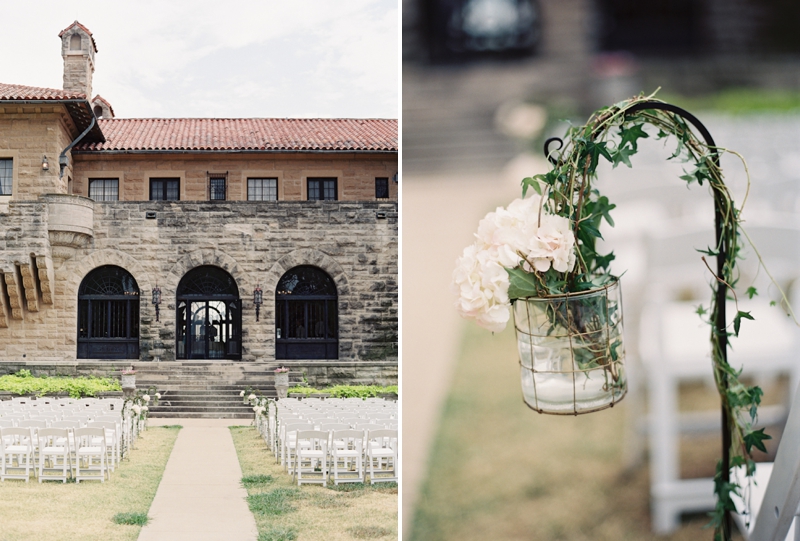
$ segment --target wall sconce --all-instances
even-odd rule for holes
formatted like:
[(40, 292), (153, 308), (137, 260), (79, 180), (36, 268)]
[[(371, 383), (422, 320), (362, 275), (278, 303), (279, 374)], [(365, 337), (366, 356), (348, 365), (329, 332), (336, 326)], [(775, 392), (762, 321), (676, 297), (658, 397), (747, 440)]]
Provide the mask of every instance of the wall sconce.
[(49, 169), (49, 165), (48, 160), (46, 155), (43, 155), (42, 166), (42, 170), (44, 171), (48, 171)]
[(259, 317), (260, 307), (263, 301), (263, 293), (261, 288), (257, 285), (254, 291), (254, 300), (253, 300), (256, 311), (256, 319), (258, 323)]
[(161, 303), (161, 289), (157, 286), (152, 289), (152, 303), (155, 307), (156, 317), (156, 321), (159, 322), (159, 307)]

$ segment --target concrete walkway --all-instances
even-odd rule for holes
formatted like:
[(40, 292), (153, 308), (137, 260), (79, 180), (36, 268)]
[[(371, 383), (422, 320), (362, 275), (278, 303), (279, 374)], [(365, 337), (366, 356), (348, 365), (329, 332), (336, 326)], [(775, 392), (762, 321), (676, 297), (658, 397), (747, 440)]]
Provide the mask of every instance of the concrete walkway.
[(247, 420), (237, 419), (150, 419), (150, 425), (182, 425), (162, 479), (148, 514), (152, 521), (141, 530), (138, 541), (221, 541), (256, 541), (257, 530), (254, 518), (246, 503), (247, 492), (240, 484), (242, 473), (228, 426), (247, 424)]

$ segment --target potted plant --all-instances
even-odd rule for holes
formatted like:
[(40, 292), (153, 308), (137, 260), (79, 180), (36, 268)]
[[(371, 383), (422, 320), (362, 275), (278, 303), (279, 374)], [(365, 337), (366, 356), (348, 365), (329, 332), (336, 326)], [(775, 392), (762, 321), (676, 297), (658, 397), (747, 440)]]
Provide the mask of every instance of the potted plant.
[(133, 366), (122, 370), (121, 375), (121, 385), (123, 389), (135, 389), (135, 384), (136, 372)]

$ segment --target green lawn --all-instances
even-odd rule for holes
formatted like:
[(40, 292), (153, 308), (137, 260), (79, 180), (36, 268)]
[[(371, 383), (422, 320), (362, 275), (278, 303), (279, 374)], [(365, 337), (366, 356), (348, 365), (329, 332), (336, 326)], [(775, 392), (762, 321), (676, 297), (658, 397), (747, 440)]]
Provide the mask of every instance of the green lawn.
[(111, 475), (111, 480), (103, 482), (62, 483), (52, 481), (40, 484), (34, 477), (29, 483), (18, 480), (6, 480), (0, 484), (0, 541), (26, 541), (42, 539), (57, 539), (61, 541), (120, 541), (137, 539), (142, 524), (117, 524), (114, 519), (116, 515), (136, 513), (147, 515), (180, 428), (151, 427), (141, 434), (128, 460), (124, 460)]
[[(413, 541), (529, 540), (610, 541), (656, 539), (650, 530), (648, 471), (646, 465), (629, 472), (623, 465), (623, 441), (626, 401), (609, 410), (575, 417), (540, 415), (528, 409), (522, 401), (513, 328), (494, 335), (471, 324), (466, 334), (429, 463), (429, 472), (419, 499), (410, 537)], [(677, 534), (659, 539), (681, 541), (712, 539), (714, 531), (702, 528), (709, 521), (704, 515), (686, 519)], [(720, 443), (713, 439), (696, 454), (698, 471), (713, 469)]]
[(357, 539), (376, 539), (381, 540), (398, 539), (398, 489), (395, 483), (377, 483), (374, 487), (354, 484), (340, 485), (338, 490), (331, 486), (327, 488), (319, 485), (304, 485), (298, 488), (275, 460), (274, 456), (253, 427), (232, 427), (231, 431), (243, 474), (243, 484), (248, 492), (248, 503), (255, 517), (259, 533), (259, 541), (307, 540), (346, 541)]

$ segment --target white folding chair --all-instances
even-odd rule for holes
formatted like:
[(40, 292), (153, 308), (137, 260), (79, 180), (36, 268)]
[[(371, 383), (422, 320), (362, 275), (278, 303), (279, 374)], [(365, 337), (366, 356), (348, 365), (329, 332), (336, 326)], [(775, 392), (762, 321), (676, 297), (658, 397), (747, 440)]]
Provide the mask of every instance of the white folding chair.
[[(75, 455), (76, 459), (75, 464), (75, 478), (77, 484), (82, 480), (99, 480), (103, 483), (106, 476), (110, 476), (106, 462), (107, 454), (106, 431), (102, 428), (88, 428), (82, 428), (74, 429), (75, 447), (76, 445)], [(93, 461), (97, 458), (97, 464)], [(93, 475), (93, 473), (99, 473), (99, 475)]]
[(340, 429), (331, 431), (331, 438), (333, 443), (330, 449), (334, 484), (350, 482), (364, 482), (364, 474), (363, 461), (365, 436), (363, 431), (350, 429)]
[[(26, 428), (12, 427), (14, 428), (0, 428), (0, 481), (4, 481), (7, 479), (23, 479), (28, 483), (31, 470), (35, 470), (35, 466), (33, 460), (34, 455), (32, 438), (30, 429)], [(17, 473), (11, 473), (10, 470), (17, 470)], [(24, 469), (24, 474), (18, 471)], [(16, 456), (16, 466), (14, 459)]]
[(121, 430), (118, 424), (112, 421), (93, 421), (87, 424), (89, 428), (101, 428), (105, 430), (105, 435), (108, 453), (107, 462), (111, 472), (115, 471), (115, 466), (119, 463), (120, 457), (121, 434)]
[[(37, 435), (39, 453), (38, 454), (38, 475), (40, 484), (44, 480), (61, 480), (66, 484), (68, 476), (72, 469), (71, 447), (68, 428), (40, 428)], [(45, 476), (45, 471), (54, 474)], [(49, 462), (48, 468), (44, 465)]]
[(328, 441), (329, 433), (317, 430), (298, 430), (297, 435), (297, 442), (294, 471), (298, 485), (305, 483), (318, 483), (324, 486), (327, 482), (328, 470)]
[(381, 430), (370, 430), (367, 437), (366, 454), (371, 484), (378, 482), (398, 482), (397, 463), (398, 434), (396, 430), (379, 429)]
[(281, 446), (281, 464), (288, 472), (292, 472), (294, 467), (293, 461), (296, 456), (298, 448), (304, 444), (297, 438), (297, 432), (301, 430), (313, 430), (313, 425), (309, 423), (297, 423), (295, 424), (288, 424), (284, 426), (283, 430)]

